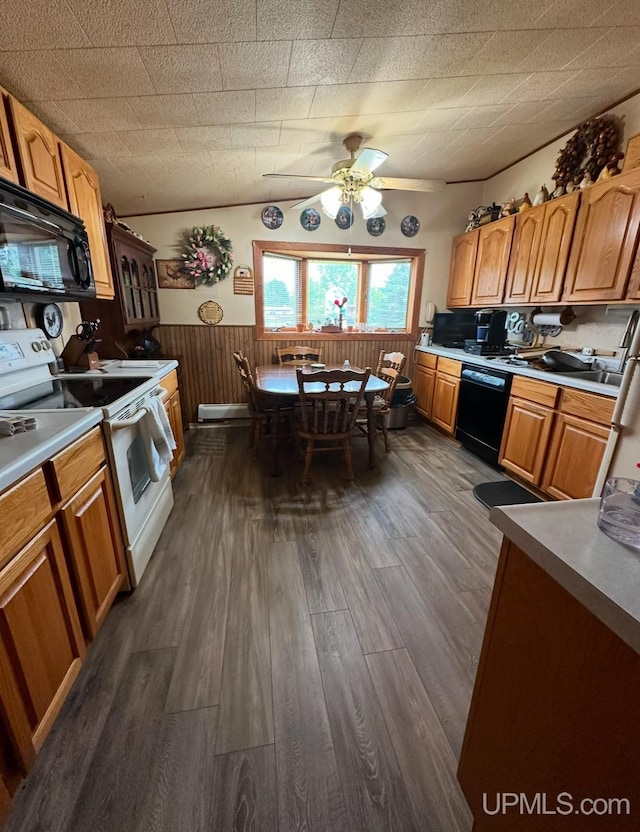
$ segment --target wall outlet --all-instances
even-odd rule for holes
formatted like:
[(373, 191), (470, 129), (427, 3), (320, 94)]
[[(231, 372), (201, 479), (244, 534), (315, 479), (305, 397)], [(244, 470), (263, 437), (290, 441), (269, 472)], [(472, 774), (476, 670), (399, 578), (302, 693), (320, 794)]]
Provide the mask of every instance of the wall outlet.
[(590, 347), (583, 347), (581, 351), (582, 354), (586, 356), (593, 356), (595, 351), (594, 348)]

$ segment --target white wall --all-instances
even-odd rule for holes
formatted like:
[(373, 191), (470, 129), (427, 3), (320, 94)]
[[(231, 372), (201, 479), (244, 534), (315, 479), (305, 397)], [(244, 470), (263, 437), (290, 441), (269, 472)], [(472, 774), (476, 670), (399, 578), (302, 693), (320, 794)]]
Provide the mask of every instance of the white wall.
[[(441, 192), (428, 194), (385, 192), (383, 203), (387, 211), (385, 232), (378, 238), (370, 236), (356, 206), (354, 226), (348, 230), (339, 229), (334, 221), (323, 215), (319, 229), (313, 232), (304, 231), (299, 221), (300, 210), (290, 210), (292, 202), (276, 201), (286, 216), (280, 229), (271, 232), (262, 223), (260, 217), (264, 204), (125, 218), (128, 224), (158, 249), (156, 257), (163, 259), (177, 258), (181, 231), (200, 225), (218, 225), (232, 241), (234, 266), (245, 263), (253, 267), (252, 244), (253, 239), (295, 242), (326, 243), (417, 248), (426, 250), (425, 272), (422, 299), (434, 301), (440, 310), (445, 308), (452, 237), (464, 229), (469, 206), (476, 206), (481, 201), (482, 183), (449, 186)], [(205, 299), (218, 300), (224, 311), (223, 325), (251, 325), (255, 323), (254, 296), (233, 295), (233, 278), (228, 278), (214, 286), (187, 290), (166, 289), (159, 292), (161, 320), (166, 324), (200, 324), (196, 310)], [(414, 238), (407, 238), (400, 232), (400, 221), (406, 214), (414, 214), (421, 222), (420, 230)]]
[[(68, 340), (75, 331), (76, 327), (81, 322), (81, 317), (78, 303), (72, 302), (57, 301), (63, 315), (63, 327), (61, 335), (57, 338), (51, 340), (54, 353), (59, 356)], [(20, 329), (37, 327), (35, 311), (36, 303), (24, 303), (3, 299), (0, 305), (6, 308), (9, 313), (11, 328)]]

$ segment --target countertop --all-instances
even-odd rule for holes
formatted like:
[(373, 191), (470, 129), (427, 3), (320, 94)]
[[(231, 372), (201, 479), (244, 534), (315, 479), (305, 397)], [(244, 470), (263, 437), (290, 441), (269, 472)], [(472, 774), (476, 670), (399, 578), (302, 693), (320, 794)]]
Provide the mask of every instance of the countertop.
[(640, 653), (640, 551), (614, 541), (601, 532), (596, 524), (599, 499), (586, 499), (513, 506), (492, 509), (490, 521), (546, 572), (635, 651)]
[[(86, 371), (81, 375), (95, 375), (99, 376), (105, 374), (126, 377), (151, 378), (161, 379), (178, 367), (178, 361), (174, 359), (168, 359), (148, 360), (159, 366), (153, 367), (144, 367), (144, 361), (131, 360), (127, 362), (127, 367), (121, 367), (121, 361), (117, 359), (105, 359), (100, 362), (100, 369), (93, 371)], [(62, 373), (59, 375), (70, 376), (76, 376), (79, 374), (73, 373)]]
[(0, 436), (0, 492), (12, 485), (17, 481), (102, 421), (103, 415), (100, 408), (88, 408), (49, 412), (29, 412), (29, 416), (35, 416), (40, 423), (36, 429), (11, 436)]
[(561, 386), (570, 387), (595, 393), (617, 399), (619, 388), (584, 379), (575, 378), (570, 374), (562, 374), (529, 368), (503, 364), (490, 358), (473, 355), (468, 353), (461, 349), (453, 349), (434, 345), (427, 347), (416, 347), (417, 351), (429, 353), (500, 371), (532, 378)]

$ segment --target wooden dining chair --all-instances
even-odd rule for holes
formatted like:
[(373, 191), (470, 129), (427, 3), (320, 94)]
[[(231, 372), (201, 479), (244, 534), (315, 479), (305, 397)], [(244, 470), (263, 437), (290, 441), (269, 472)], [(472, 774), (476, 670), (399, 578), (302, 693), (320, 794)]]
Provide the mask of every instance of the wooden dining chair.
[[(378, 378), (386, 381), (389, 386), (386, 390), (375, 396), (372, 403), (374, 420), (374, 430), (380, 429), (383, 435), (386, 454), (390, 451), (388, 428), (387, 424), (389, 416), (391, 403), (393, 399), (398, 381), (401, 373), (393, 367), (382, 367), (376, 374)], [(355, 425), (362, 435), (368, 436), (368, 415), (366, 403), (361, 403)]]
[(319, 362), (322, 360), (323, 348), (314, 348), (307, 346), (291, 346), (293, 347), (276, 348), (276, 352), (278, 357), (278, 362), (280, 365), (287, 364), (307, 364)]
[(349, 482), (353, 482), (354, 476), (350, 443), (355, 430), (355, 426), (366, 385), (372, 370), (367, 367), (364, 371), (346, 370), (338, 370), (307, 372), (299, 369), (296, 373), (298, 383), (300, 406), (297, 428), (298, 438), (306, 443), (304, 471), (302, 482), (304, 486), (308, 485), (310, 469), (314, 453), (342, 450), (345, 460)]
[(400, 352), (394, 352), (388, 353), (383, 350), (382, 349), (379, 356), (375, 375), (379, 377), (381, 370), (385, 367), (390, 367), (401, 373), (405, 363), (406, 358), (404, 354)]

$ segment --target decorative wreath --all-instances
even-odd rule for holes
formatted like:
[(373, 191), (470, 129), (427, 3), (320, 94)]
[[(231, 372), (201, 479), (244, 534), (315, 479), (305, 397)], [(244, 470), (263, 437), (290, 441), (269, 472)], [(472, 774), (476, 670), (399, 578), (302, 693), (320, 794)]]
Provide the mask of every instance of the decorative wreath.
[(185, 234), (185, 240), (181, 254), (184, 272), (191, 277), (199, 284), (212, 285), (227, 277), (232, 268), (232, 244), (219, 227), (214, 226), (194, 227), (190, 233)]
[(618, 121), (613, 116), (604, 116), (590, 119), (580, 126), (561, 151), (557, 159), (555, 172), (552, 177), (560, 188), (571, 182), (577, 183), (587, 172), (594, 182), (604, 167), (616, 157), (620, 142), (620, 129)]

